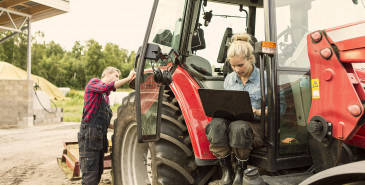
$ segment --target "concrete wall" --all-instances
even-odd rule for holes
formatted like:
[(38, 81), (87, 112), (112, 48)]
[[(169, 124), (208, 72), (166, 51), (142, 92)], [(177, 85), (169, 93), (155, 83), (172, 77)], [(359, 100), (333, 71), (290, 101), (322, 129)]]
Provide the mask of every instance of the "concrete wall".
[(35, 109), (34, 112), (34, 124), (35, 126), (40, 125), (59, 124), (61, 124), (63, 121), (63, 108), (58, 107), (56, 112), (56, 108), (52, 108), (51, 110), (48, 110), (49, 112), (43, 109)]
[[(50, 124), (55, 124), (62, 123), (63, 119), (63, 108), (58, 107), (56, 113), (54, 107), (51, 107), (49, 98), (46, 94), (42, 92), (38, 92), (37, 94), (39, 98), (36, 97), (33, 88), (33, 81), (23, 80), (0, 80), (0, 127), (5, 126), (5, 127), (12, 126), (28, 126)], [(50, 113), (45, 110), (40, 106), (38, 101), (41, 101), (43, 106), (52, 113)]]
[(11, 125), (22, 126), (29, 126), (33, 125), (33, 81), (29, 80), (0, 80), (0, 126), (7, 126)]
[(51, 106), (54, 104), (52, 103), (49, 97), (45, 92), (38, 90), (37, 89), (36, 93), (33, 93), (33, 103), (34, 121), (34, 125), (56, 124), (59, 124), (63, 122), (63, 108), (59, 107), (56, 108)]
[(51, 106), (51, 101), (49, 97), (45, 92), (38, 90), (37, 89), (36, 93), (33, 93), (33, 110), (35, 111), (40, 109), (42, 110), (46, 109), (50, 111), (50, 112), (54, 112), (54, 108), (52, 107)]

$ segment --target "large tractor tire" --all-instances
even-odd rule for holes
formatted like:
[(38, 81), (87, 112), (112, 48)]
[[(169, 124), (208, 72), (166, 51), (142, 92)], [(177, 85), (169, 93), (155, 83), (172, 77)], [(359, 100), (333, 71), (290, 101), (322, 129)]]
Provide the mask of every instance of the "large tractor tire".
[(163, 108), (161, 120), (161, 129), (160, 140), (152, 143), (138, 143), (137, 136), (137, 127), (135, 105), (135, 95), (133, 91), (130, 95), (123, 100), (123, 104), (118, 109), (118, 116), (114, 123), (113, 147), (112, 151), (113, 183), (116, 185), (146, 185), (150, 184), (155, 185), (185, 185), (194, 184), (194, 179), (197, 169), (195, 162), (189, 137), (182, 114), (178, 105), (176, 99), (171, 91), (165, 91), (162, 106)]

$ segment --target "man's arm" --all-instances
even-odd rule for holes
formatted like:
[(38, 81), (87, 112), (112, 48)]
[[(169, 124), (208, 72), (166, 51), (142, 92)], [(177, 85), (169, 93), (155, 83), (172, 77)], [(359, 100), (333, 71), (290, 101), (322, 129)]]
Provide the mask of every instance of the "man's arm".
[(131, 79), (127, 77), (120, 80), (116, 81), (115, 80), (114, 86), (115, 88), (119, 88), (120, 87), (131, 80)]
[(136, 73), (134, 70), (135, 69), (132, 69), (129, 74), (128, 77), (124, 78), (120, 80), (115, 81), (114, 86), (115, 88), (119, 88), (120, 87), (126, 83), (130, 81), (135, 77)]
[(114, 88), (113, 82), (109, 83), (105, 83), (100, 80), (96, 78), (92, 78), (94, 79), (91, 79), (87, 86), (86, 91), (88, 91), (98, 93), (102, 93), (113, 90)]
[[(124, 78), (125, 79), (118, 80), (114, 82), (114, 87), (115, 89), (122, 86), (124, 84), (130, 81), (135, 77), (136, 73), (134, 70), (135, 69), (132, 69), (129, 74), (128, 77)], [(114, 124), (109, 124), (108, 128), (113, 129), (114, 129)]]

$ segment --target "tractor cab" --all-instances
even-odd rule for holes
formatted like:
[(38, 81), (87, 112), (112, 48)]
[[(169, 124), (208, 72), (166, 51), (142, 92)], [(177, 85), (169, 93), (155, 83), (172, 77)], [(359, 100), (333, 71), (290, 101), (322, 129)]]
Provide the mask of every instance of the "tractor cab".
[[(264, 146), (253, 150), (250, 157), (250, 164), (267, 170), (271, 172), (275, 172), (281, 170), (311, 166), (312, 162), (308, 142), (308, 133), (306, 129), (306, 124), (308, 117), (311, 99), (310, 84), (309, 61), (305, 61), (308, 65), (306, 69), (299, 70), (293, 69), (287, 75), (280, 75), (281, 85), (278, 85), (277, 64), (277, 57), (267, 55), (256, 51), (255, 56), (255, 66), (268, 75), (267, 84), (267, 95), (263, 101), (267, 100), (269, 109), (269, 113), (268, 117), (262, 119), (262, 129), (266, 133), (262, 136), (265, 142)], [(232, 1), (223, 3), (216, 1), (203, 2), (200, 8), (200, 15), (197, 19), (196, 29), (203, 29), (205, 38), (200, 40), (212, 43), (216, 38), (220, 38), (216, 45), (210, 44), (203, 49), (197, 50), (192, 50), (192, 54), (186, 58), (199, 56), (203, 58), (207, 58), (214, 67), (213, 77), (195, 78), (202, 88), (210, 88), (214, 89), (223, 88), (224, 77), (233, 71), (230, 65), (226, 60), (227, 52), (232, 37), (235, 33), (246, 32), (252, 35), (251, 42), (253, 47), (263, 41), (268, 40), (274, 41), (274, 39), (267, 39), (267, 32), (270, 30), (264, 21), (269, 19), (270, 15), (265, 15), (264, 2), (257, 1), (255, 4), (252, 1), (235, 4)], [(278, 44), (277, 50), (281, 53), (281, 49)], [(284, 37), (289, 37), (293, 35), (288, 34)], [(185, 64), (190, 68), (189, 64), (194, 62)], [(292, 30), (298, 34), (296, 29)]]
[[(303, 172), (319, 160), (317, 156), (313, 159), (313, 153), (320, 155), (325, 153), (337, 156), (344, 153), (338, 160), (350, 156), (349, 149), (340, 142), (328, 150), (316, 149), (312, 145), (331, 145), (328, 141), (332, 141), (332, 126), (328, 126), (329, 121), (313, 120), (315, 111), (312, 105), (313, 100), (325, 96), (319, 88), (319, 77), (313, 81), (310, 76), (319, 72), (313, 70), (310, 46), (318, 41), (310, 34), (316, 31), (360, 21), (365, 19), (364, 3), (356, 0), (310, 0), (304, 1), (295, 0), (155, 0), (143, 45), (139, 48), (135, 65), (137, 72), (135, 84), (135, 105), (138, 142), (149, 142), (148, 156), (160, 148), (150, 149), (153, 144), (168, 141), (178, 146), (188, 157), (193, 157), (196, 166), (201, 167), (215, 164), (216, 158), (209, 150), (209, 143), (203, 130), (212, 118), (205, 115), (198, 93), (198, 89), (222, 89), (226, 75), (232, 72), (231, 66), (226, 60), (227, 51), (233, 34), (243, 32), (250, 33), (255, 51), (256, 66), (260, 69), (261, 76), (266, 73), (267, 81), (262, 80), (261, 87), (267, 86), (267, 92), (261, 92), (263, 106), (267, 100), (268, 116), (262, 118), (261, 124), (265, 143), (263, 147), (255, 148), (251, 153), (249, 160), (250, 165), (258, 167), (274, 174), (281, 171), (298, 169)], [(163, 125), (167, 120), (182, 130), (185, 136), (169, 137), (173, 132)], [(181, 168), (173, 168), (180, 162), (173, 163), (162, 160), (168, 166), (182, 172), (191, 185), (193, 180)], [(270, 52), (263, 51), (263, 41), (273, 42)], [(334, 165), (329, 163), (314, 166), (319, 171)], [(354, 124), (352, 133), (345, 136), (352, 137), (361, 126)], [(330, 70), (324, 78), (330, 81), (333, 74)], [(156, 170), (149, 180), (158, 177)], [(337, 32), (339, 38), (343, 38), (344, 32)], [(308, 130), (308, 124), (311, 120), (314, 126)], [(349, 72), (353, 65), (346, 64)], [(336, 52), (342, 49), (334, 46)], [(325, 31), (319, 34), (324, 37)], [(364, 62), (362, 57), (358, 62)], [(344, 9), (349, 10), (342, 14)], [(193, 153), (187, 151), (191, 148)], [(175, 115), (179, 118), (172, 119)], [(325, 124), (323, 129), (320, 124)], [(314, 138), (315, 142), (309, 143)], [(328, 40), (332, 43), (337, 41)]]

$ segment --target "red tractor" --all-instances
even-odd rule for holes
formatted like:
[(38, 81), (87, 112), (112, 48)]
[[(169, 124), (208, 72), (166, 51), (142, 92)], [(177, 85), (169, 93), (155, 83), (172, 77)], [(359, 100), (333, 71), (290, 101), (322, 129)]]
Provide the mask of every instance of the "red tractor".
[[(249, 165), (257, 167), (266, 184), (365, 184), (365, 142), (364, 111), (365, 93), (363, 85), (365, 74), (360, 63), (365, 62), (365, 1), (351, 0), (179, 0), (155, 0), (143, 45), (139, 49), (135, 65), (137, 72), (135, 82), (130, 84), (136, 90), (123, 100), (123, 104), (119, 107), (113, 136), (112, 163), (114, 184), (123, 185), (161, 184), (166, 185), (176, 184), (181, 185), (190, 184), (203, 185), (221, 177), (216, 157), (209, 151), (209, 144), (204, 129), (212, 118), (206, 116), (197, 89), (222, 89), (225, 76), (233, 70), (226, 62), (226, 54), (230, 39), (234, 33), (246, 32), (253, 36), (257, 62), (260, 72), (267, 74), (267, 96), (263, 91), (260, 97), (268, 102), (268, 116), (260, 123), (265, 132), (263, 136), (265, 146), (252, 150), (249, 160)], [(280, 103), (285, 103), (285, 110), (280, 110)], [(218, 98), (210, 101), (225, 101)]]

